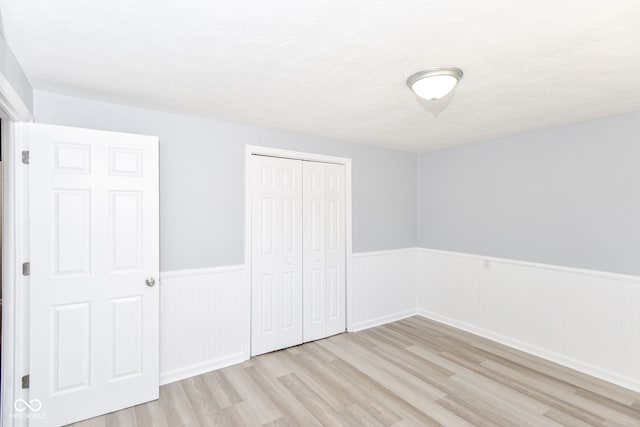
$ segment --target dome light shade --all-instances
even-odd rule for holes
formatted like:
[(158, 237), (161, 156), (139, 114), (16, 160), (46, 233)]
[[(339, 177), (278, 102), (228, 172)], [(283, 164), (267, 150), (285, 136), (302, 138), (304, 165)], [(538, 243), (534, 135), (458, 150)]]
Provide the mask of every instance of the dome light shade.
[(436, 100), (445, 96), (451, 92), (463, 75), (462, 70), (452, 67), (439, 67), (437, 68), (431, 68), (411, 75), (407, 80), (407, 84), (418, 97), (428, 100)]

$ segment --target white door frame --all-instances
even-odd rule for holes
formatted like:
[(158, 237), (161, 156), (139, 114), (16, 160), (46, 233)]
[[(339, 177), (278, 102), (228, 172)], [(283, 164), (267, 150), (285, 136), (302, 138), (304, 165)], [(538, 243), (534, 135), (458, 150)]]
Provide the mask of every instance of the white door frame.
[(251, 256), (252, 251), (251, 226), (251, 182), (251, 156), (255, 154), (283, 158), (339, 164), (345, 166), (346, 202), (345, 210), (346, 218), (345, 228), (346, 236), (346, 262), (345, 266), (346, 284), (346, 323), (347, 331), (352, 331), (353, 317), (352, 256), (352, 184), (351, 159), (347, 158), (261, 146), (247, 145), (245, 149), (245, 260), (247, 273), (244, 298), (245, 304), (244, 322), (245, 340), (243, 352), (245, 360), (250, 358), (251, 338), (251, 270), (252, 263)]
[(28, 400), (28, 390), (21, 389), (21, 377), (28, 369), (28, 356), (26, 344), (28, 340), (28, 329), (25, 321), (28, 314), (26, 303), (28, 296), (28, 278), (21, 275), (21, 265), (28, 251), (28, 234), (27, 209), (28, 189), (27, 168), (22, 167), (21, 156), (23, 140), (21, 136), (22, 128), (19, 122), (31, 122), (33, 117), (30, 111), (5, 77), (0, 73), (0, 117), (2, 121), (2, 156), (3, 168), (2, 191), (3, 195), (2, 236), (2, 285), (3, 289), (2, 330), (2, 399), (0, 403), (0, 422), (4, 427), (26, 425), (27, 420), (14, 417), (14, 401), (20, 398)]

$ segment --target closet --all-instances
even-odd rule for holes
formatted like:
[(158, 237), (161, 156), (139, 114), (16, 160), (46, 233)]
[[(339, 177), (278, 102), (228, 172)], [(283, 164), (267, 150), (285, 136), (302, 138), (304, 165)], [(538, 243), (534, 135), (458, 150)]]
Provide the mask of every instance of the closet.
[(265, 156), (252, 155), (251, 163), (251, 355), (257, 355), (333, 335), (345, 331), (345, 266), (346, 260), (345, 201), (346, 197), (344, 165)]

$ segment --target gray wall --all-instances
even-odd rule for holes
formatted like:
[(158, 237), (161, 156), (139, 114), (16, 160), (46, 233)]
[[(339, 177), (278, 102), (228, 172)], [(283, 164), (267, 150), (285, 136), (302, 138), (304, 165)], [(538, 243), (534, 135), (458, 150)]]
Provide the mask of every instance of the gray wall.
[(0, 72), (8, 81), (26, 106), (29, 110), (33, 112), (33, 91), (31, 86), (23, 71), (5, 40), (3, 35), (0, 32)]
[(416, 246), (417, 232), (417, 155), (268, 129), (190, 117), (74, 98), (35, 91), (35, 122), (154, 135), (160, 137), (160, 165), (161, 267), (162, 271), (239, 264), (244, 262), (244, 151), (247, 144), (283, 148), (352, 158), (353, 198), (353, 250), (357, 252), (391, 249)]
[(424, 247), (621, 273), (640, 275), (640, 113), (593, 121), (491, 141), (420, 154), (419, 164), (419, 246)]

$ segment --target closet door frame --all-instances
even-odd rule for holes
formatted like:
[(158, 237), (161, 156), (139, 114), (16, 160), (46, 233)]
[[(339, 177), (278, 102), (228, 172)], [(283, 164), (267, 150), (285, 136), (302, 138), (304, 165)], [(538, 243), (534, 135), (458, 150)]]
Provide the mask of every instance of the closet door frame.
[(252, 213), (251, 196), (252, 187), (251, 160), (251, 155), (260, 155), (298, 160), (331, 163), (345, 166), (345, 187), (346, 192), (345, 215), (346, 250), (345, 271), (345, 286), (346, 290), (345, 303), (346, 328), (349, 332), (353, 331), (353, 298), (352, 275), (352, 178), (351, 159), (340, 157), (259, 146), (247, 145), (245, 149), (245, 247), (246, 281), (244, 289), (244, 299), (245, 303), (244, 318), (245, 341), (244, 346), (244, 358), (249, 360), (251, 352), (251, 313), (252, 241), (251, 218)]

